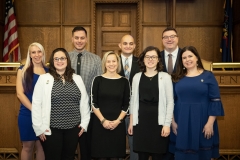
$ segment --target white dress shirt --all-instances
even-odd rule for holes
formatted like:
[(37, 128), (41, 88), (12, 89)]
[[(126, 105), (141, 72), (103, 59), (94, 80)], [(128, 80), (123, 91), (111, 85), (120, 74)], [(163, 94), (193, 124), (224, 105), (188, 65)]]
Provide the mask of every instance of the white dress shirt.
[[(173, 69), (173, 71), (176, 63), (176, 62), (178, 54), (179, 47), (178, 49), (178, 47), (171, 53), (172, 55)], [(167, 70), (168, 70), (167, 65), (168, 67), (168, 61), (169, 55), (168, 57), (169, 52), (165, 50), (164, 51), (165, 56), (164, 54), (165, 57), (164, 57)]]

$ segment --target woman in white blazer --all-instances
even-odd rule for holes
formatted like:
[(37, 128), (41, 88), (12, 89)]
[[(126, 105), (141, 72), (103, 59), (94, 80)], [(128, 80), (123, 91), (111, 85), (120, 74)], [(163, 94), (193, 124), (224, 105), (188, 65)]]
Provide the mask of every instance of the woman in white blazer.
[(83, 132), (86, 132), (87, 128), (90, 118), (90, 111), (88, 101), (88, 96), (83, 82), (80, 76), (75, 74), (73, 69), (71, 68), (71, 64), (69, 56), (67, 51), (63, 48), (56, 48), (52, 53), (50, 57), (49, 73), (40, 76), (36, 84), (33, 95), (32, 110), (32, 115), (33, 127), (36, 135), (40, 137), (43, 148), (45, 155), (45, 160), (62, 159), (74, 159), (74, 156), (78, 141), (79, 136), (81, 136)]
[(163, 68), (160, 51), (157, 47), (149, 46), (143, 51), (139, 57), (139, 63), (141, 72), (136, 74), (133, 79), (132, 86), (132, 93), (130, 105), (130, 122), (128, 130), (129, 134), (133, 135), (133, 150), (137, 151), (139, 156), (139, 160), (148, 160), (149, 156), (152, 156), (152, 160), (161, 160), (163, 155), (167, 150), (169, 138), (170, 130), (170, 125), (172, 120), (173, 112), (173, 91), (171, 77), (166, 72), (162, 72)]

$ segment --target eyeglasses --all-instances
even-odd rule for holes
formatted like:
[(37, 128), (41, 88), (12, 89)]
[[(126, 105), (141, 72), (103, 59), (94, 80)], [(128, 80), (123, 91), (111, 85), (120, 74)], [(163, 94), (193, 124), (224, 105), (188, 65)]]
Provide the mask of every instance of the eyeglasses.
[(62, 62), (66, 60), (68, 58), (64, 57), (59, 57), (61, 58), (56, 57), (55, 56), (54, 61), (57, 62), (60, 60)]
[(167, 40), (170, 38), (170, 39), (174, 39), (174, 38), (179, 36), (176, 35), (173, 35), (169, 36), (163, 36), (162, 39)]
[(150, 59), (155, 60), (159, 59), (158, 58), (158, 56), (144, 56), (144, 58), (150, 60)]

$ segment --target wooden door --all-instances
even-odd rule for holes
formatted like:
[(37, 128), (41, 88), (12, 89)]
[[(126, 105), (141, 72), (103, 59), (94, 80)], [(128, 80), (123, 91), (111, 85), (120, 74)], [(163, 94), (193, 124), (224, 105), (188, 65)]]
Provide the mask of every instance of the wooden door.
[(116, 3), (112, 4), (97, 4), (96, 9), (96, 42), (95, 40), (96, 46), (96, 54), (98, 54), (101, 58), (105, 52), (109, 51), (113, 51), (117, 53), (120, 53), (120, 48), (119, 50), (118, 44), (123, 36), (127, 34), (128, 34), (132, 35), (135, 39), (136, 42), (136, 38), (137, 28), (136, 21), (137, 5), (133, 3), (134, 4), (120, 4)]

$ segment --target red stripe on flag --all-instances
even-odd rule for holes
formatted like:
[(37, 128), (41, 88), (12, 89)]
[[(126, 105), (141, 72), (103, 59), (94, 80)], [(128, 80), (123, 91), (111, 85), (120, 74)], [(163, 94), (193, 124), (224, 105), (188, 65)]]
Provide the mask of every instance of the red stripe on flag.
[(14, 12), (13, 3), (12, 5), (12, 0), (6, 0), (6, 8), (7, 8), (6, 12), (8, 12), (6, 15), (5, 19), (4, 34), (4, 42), (3, 57), (3, 61), (9, 61), (9, 58), (12, 53), (13, 60), (15, 63), (15, 61), (19, 61), (21, 59), (21, 55), (20, 53), (18, 37), (17, 30), (16, 18)]

